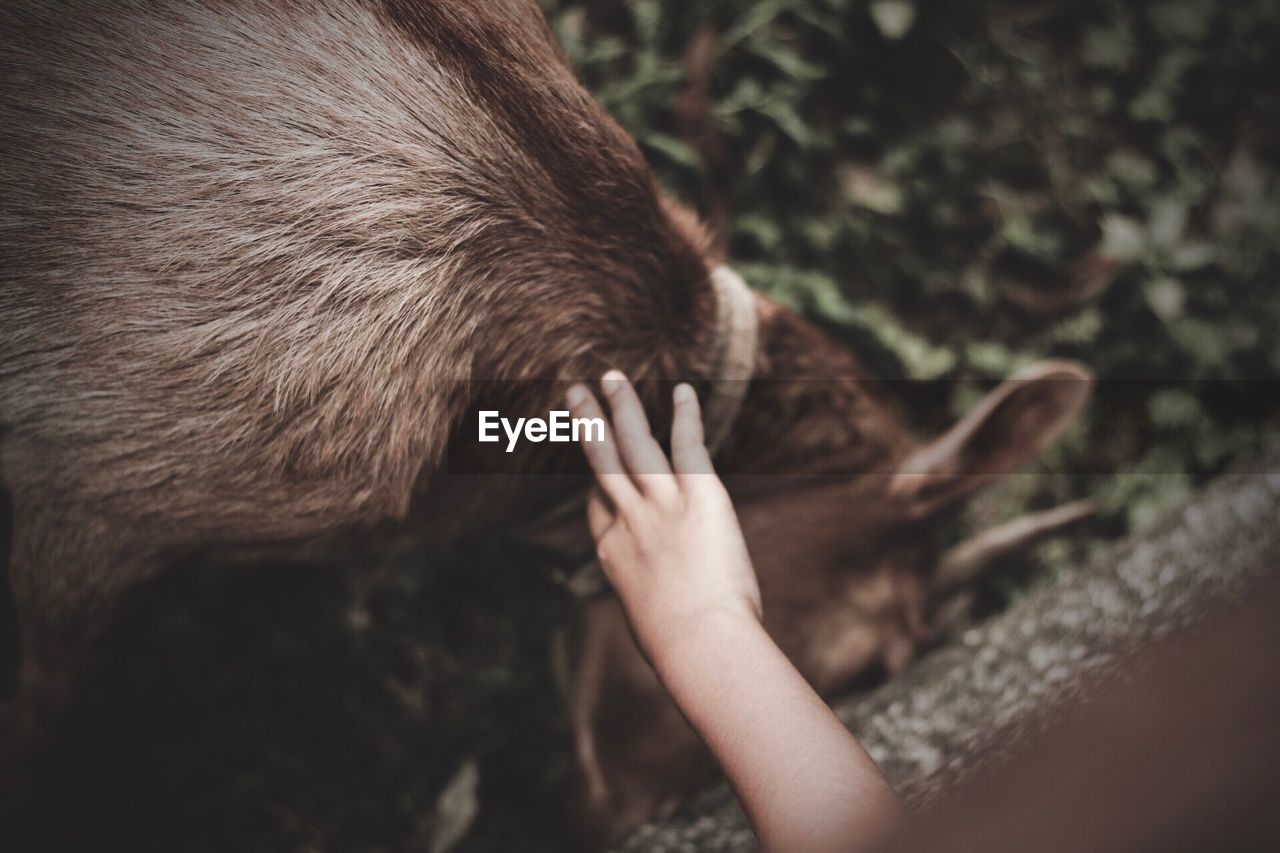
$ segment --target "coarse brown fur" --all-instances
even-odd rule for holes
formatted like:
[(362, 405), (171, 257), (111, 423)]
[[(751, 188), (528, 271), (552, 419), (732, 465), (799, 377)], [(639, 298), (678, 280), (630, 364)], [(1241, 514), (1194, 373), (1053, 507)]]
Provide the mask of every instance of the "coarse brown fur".
[(416, 517), (456, 531), (480, 520), (497, 525), (520, 501), (493, 491), (441, 496), (440, 466), (477, 378), (578, 378), (617, 364), (638, 377), (706, 375), (714, 311), (703, 238), (693, 222), (662, 199), (636, 145), (590, 98), (558, 55), (534, 3), (276, 2), (45, 0), (0, 9), (4, 87), (0, 100), (0, 424), (0, 462), (16, 508), (10, 573), (26, 654), (15, 717), (23, 721), (25, 696), (63, 693), (74, 661), (123, 588), (196, 553), (296, 549)]
[[(335, 542), (408, 521), (448, 536), (480, 523), (497, 524), (530, 508), (528, 485), (445, 481), (440, 469), (477, 378), (582, 378), (618, 365), (634, 377), (706, 377), (714, 356), (708, 240), (692, 216), (661, 197), (635, 144), (592, 100), (562, 61), (533, 3), (269, 2), (47, 0), (0, 9), (5, 84), (0, 101), (0, 323), (0, 463), (16, 506), (10, 576), (26, 653), (11, 730), (38, 726), (66, 696), (82, 655), (124, 588), (194, 555), (327, 552)], [(830, 431), (799, 426), (817, 409), (786, 414), (761, 398), (741, 416), (756, 437), (782, 433), (800, 465), (812, 451), (857, 444), (839, 405), (828, 406)], [(759, 371), (769, 373), (771, 354), (822, 343), (828, 374), (848, 369), (848, 355), (761, 300), (769, 335)], [(764, 449), (739, 444), (739, 459)]]
[[(564, 62), (532, 0), (455, 3), (420, 0), (35, 0), (0, 8), (0, 469), (15, 504), (10, 579), (22, 629), (25, 661), (0, 760), (11, 768), (67, 699), (81, 662), (123, 589), (190, 557), (318, 553), (395, 528), (422, 528), (439, 537), (519, 519), (537, 506), (536, 485), (513, 478), (453, 479), (442, 470), (480, 378), (551, 380), (519, 387), (547, 409), (568, 379), (593, 377), (613, 365), (638, 378), (709, 379), (715, 339), (710, 240), (691, 215), (662, 197), (634, 141), (591, 99)], [(798, 317), (762, 298), (757, 376), (719, 462), (724, 473), (888, 470), (914, 448), (848, 354)], [(809, 585), (847, 550), (849, 532), (835, 521), (793, 550), (769, 518), (819, 524), (820, 514), (751, 516), (744, 523), (773, 549), (756, 557), (771, 601), (788, 601), (786, 571), (802, 566)], [(848, 656), (832, 655), (832, 680), (849, 670)], [(808, 641), (779, 637), (793, 656)]]

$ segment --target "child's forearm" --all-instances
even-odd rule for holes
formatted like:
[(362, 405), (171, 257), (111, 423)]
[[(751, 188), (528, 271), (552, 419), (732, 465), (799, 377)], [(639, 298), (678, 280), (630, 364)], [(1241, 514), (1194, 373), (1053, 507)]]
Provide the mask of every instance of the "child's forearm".
[[(670, 464), (650, 431), (638, 396), (622, 374), (609, 374), (602, 383), (614, 417), (605, 441), (582, 445), (598, 480), (586, 513), (602, 567), (622, 601), (635, 634), (673, 698), (710, 747), (734, 787), (763, 845), (774, 851), (866, 850), (893, 823), (898, 805), (871, 759), (789, 662), (762, 627), (760, 590), (728, 493), (715, 475), (703, 437), (696, 396), (687, 384), (675, 389)], [(598, 403), (585, 388), (574, 387), (567, 396), (577, 417), (602, 417)]]
[(704, 620), (681, 637), (668, 640), (654, 656), (654, 665), (671, 695), (711, 749), (726, 774), (765, 849), (780, 851), (866, 850), (896, 822), (898, 802), (869, 756), (770, 639), (759, 622), (732, 613)]

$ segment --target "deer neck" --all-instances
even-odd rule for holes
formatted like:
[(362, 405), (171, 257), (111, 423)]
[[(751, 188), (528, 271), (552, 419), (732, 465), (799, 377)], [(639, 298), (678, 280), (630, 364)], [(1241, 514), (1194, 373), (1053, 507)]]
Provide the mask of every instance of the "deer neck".
[(914, 444), (878, 385), (843, 347), (805, 319), (761, 295), (757, 295), (757, 340), (755, 362), (732, 429), (716, 455), (718, 469), (725, 475), (847, 476), (886, 470), (909, 453)]

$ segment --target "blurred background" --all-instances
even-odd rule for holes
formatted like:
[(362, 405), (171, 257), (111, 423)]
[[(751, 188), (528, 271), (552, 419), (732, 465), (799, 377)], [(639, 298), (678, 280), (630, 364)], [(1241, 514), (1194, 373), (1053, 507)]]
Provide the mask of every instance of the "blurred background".
[[(957, 380), (998, 380), (1039, 355), (1080, 358), (1103, 380), (1087, 426), (1049, 463), (1058, 473), (1105, 474), (1088, 485), (1118, 527), (1141, 525), (1260, 441), (1278, 398), (1263, 386), (1223, 382), (1280, 378), (1280, 197), (1276, 192), (1280, 107), (1272, 81), (1280, 79), (1280, 4), (1269, 2), (957, 2), (777, 0), (755, 3), (602, 2), (554, 4), (552, 25), (590, 88), (640, 142), (665, 185), (714, 220), (724, 216), (728, 255), (753, 286), (825, 323), (849, 342), (878, 377), (910, 379), (908, 404), (922, 430), (939, 428), (972, 405), (980, 388)], [(705, 78), (705, 106), (681, 112), (691, 73)], [(710, 170), (689, 127), (714, 134)], [(699, 34), (710, 42), (705, 63), (688, 55)]]
[[(728, 256), (751, 285), (807, 314), (847, 342), (877, 377), (902, 380), (900, 406), (923, 435), (940, 430), (1017, 367), (1046, 354), (1080, 359), (1102, 379), (1084, 423), (1031, 470), (976, 500), (962, 526), (1089, 496), (1103, 507), (1098, 520), (1067, 540), (1049, 543), (991, 578), (979, 602), (990, 613), (1176, 505), (1235, 460), (1258, 452), (1280, 429), (1280, 203), (1280, 1), (1165, 0), (1161, 2), (841, 0), (585, 0), (544, 3), (552, 27), (588, 87), (638, 140), (664, 185), (721, 231)], [(391, 566), (175, 571), (134, 595), (100, 675), (61, 749), (46, 833), (65, 845), (177, 850), (561, 849), (560, 797), (572, 763), (548, 657), (549, 633), (572, 605), (538, 556), (500, 541), (414, 554)]]

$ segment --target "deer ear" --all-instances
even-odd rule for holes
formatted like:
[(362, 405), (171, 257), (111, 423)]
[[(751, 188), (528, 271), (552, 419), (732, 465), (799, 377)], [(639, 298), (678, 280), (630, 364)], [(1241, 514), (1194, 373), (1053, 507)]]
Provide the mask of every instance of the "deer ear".
[(999, 476), (1044, 453), (1078, 417), (1092, 390), (1093, 374), (1076, 362), (1055, 360), (1038, 362), (1018, 372), (987, 396), (976, 409), (943, 435), (911, 455), (898, 468), (889, 484), (892, 496), (906, 503), (909, 517), (921, 518), (955, 503)]

